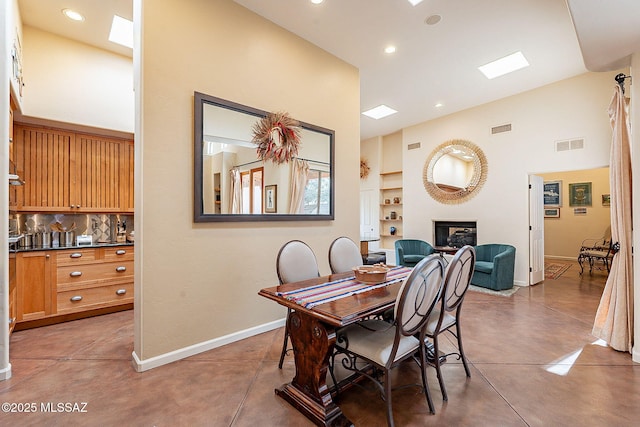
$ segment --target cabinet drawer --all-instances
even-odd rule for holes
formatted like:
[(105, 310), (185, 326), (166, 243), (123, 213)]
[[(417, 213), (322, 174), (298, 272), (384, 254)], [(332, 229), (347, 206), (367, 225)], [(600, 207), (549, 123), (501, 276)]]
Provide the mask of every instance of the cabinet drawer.
[(123, 246), (121, 247), (112, 247), (104, 248), (104, 257), (105, 261), (130, 260), (134, 260), (134, 250), (133, 246)]
[(88, 282), (95, 283), (99, 283), (122, 279), (132, 278), (134, 265), (133, 261), (124, 261), (120, 262), (107, 262), (95, 264), (91, 264), (70, 266), (60, 266), (57, 270), (57, 281), (58, 287), (66, 285), (80, 284)]
[(68, 250), (58, 251), (57, 256), (57, 266), (72, 265), (76, 265), (95, 261), (97, 258), (95, 249), (78, 249), (76, 250)]
[(58, 314), (66, 312), (79, 311), (133, 302), (133, 283), (125, 283), (125, 284), (91, 287), (70, 291), (57, 292), (57, 304)]

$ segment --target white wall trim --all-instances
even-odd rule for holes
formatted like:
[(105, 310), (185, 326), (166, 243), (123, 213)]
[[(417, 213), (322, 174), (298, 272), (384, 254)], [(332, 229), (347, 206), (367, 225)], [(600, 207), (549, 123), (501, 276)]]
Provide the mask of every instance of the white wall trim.
[(12, 375), (12, 367), (11, 363), (8, 363), (8, 366), (0, 371), (0, 381), (2, 381), (10, 379)]
[(142, 372), (170, 363), (204, 352), (247, 338), (285, 326), (285, 317), (278, 320), (250, 328), (220, 337), (162, 354), (142, 361), (138, 356), (134, 350), (132, 353), (132, 362), (134, 369), (138, 372)]

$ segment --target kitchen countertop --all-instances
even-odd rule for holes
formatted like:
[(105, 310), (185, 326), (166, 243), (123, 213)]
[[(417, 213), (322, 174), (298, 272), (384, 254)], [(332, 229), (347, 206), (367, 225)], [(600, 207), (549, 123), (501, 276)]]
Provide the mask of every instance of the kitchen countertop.
[(23, 248), (18, 247), (17, 249), (9, 249), (9, 253), (26, 252), (40, 251), (59, 250), (66, 250), (70, 249), (73, 250), (89, 248), (111, 247), (120, 246), (134, 246), (134, 242), (112, 242), (98, 242), (90, 245), (60, 246), (54, 246), (45, 248), (41, 247)]

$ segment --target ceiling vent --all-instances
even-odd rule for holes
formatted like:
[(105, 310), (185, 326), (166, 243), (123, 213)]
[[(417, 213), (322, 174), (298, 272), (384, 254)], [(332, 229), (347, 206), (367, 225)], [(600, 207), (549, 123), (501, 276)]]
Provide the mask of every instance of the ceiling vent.
[(508, 132), (512, 130), (512, 125), (510, 124), (503, 124), (505, 125), (496, 126), (491, 128), (491, 134), (496, 134), (506, 132)]
[(580, 138), (575, 139), (565, 140), (555, 142), (555, 151), (557, 152), (575, 150), (584, 149), (584, 139)]
[(410, 150), (417, 149), (421, 147), (421, 143), (419, 142), (410, 144), (407, 146), (408, 150)]

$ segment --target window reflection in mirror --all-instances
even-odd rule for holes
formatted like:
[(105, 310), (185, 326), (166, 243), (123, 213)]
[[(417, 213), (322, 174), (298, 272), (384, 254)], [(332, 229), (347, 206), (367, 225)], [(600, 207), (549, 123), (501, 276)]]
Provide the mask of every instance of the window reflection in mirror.
[[(194, 109), (194, 222), (221, 221), (295, 220), (333, 219), (333, 155), (334, 131), (301, 122), (301, 141), (297, 157), (288, 163), (278, 164), (258, 159), (255, 145), (252, 141), (254, 125), (265, 116), (266, 112), (195, 92)], [(264, 190), (269, 187), (269, 196), (277, 199), (267, 201)]]
[(433, 178), (435, 185), (444, 191), (451, 192), (455, 192), (468, 187), (474, 175), (474, 154), (463, 146), (459, 145), (451, 145), (448, 152), (444, 154), (435, 162), (433, 170)]
[(452, 140), (444, 143), (433, 150), (426, 162), (423, 171), (423, 184), (428, 193), (437, 201), (447, 204), (457, 204), (468, 200), (476, 194), (487, 179), (488, 165), (485, 155), (479, 147), (469, 141), (463, 140)]

